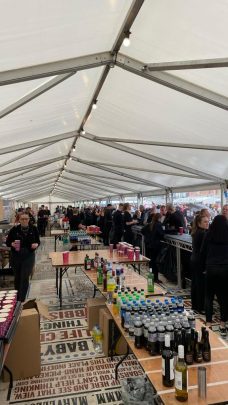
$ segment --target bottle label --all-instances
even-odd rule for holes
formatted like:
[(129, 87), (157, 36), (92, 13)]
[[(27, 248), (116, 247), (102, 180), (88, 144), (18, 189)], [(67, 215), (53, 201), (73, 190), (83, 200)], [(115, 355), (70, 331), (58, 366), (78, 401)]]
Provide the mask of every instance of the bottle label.
[(165, 338), (165, 334), (163, 332), (159, 333), (161, 332), (158, 332), (158, 341), (160, 342), (164, 342)]
[(179, 390), (182, 390), (182, 372), (175, 370), (175, 388)]
[(150, 333), (149, 331), (148, 336), (148, 341), (151, 342), (157, 342), (157, 334), (155, 333)]
[(148, 338), (148, 329), (146, 328), (144, 328), (144, 337), (147, 338)]
[(211, 355), (209, 351), (205, 352), (207, 351), (203, 352), (203, 357), (204, 361), (210, 361), (211, 359)]
[[(169, 374), (168, 378), (171, 380), (174, 380), (174, 358), (168, 360), (169, 362)], [(165, 366), (165, 360), (166, 359), (162, 358), (162, 375), (165, 376), (166, 369)]]
[(134, 335), (137, 336), (142, 336), (142, 328), (140, 327), (141, 328), (135, 327), (134, 330)]

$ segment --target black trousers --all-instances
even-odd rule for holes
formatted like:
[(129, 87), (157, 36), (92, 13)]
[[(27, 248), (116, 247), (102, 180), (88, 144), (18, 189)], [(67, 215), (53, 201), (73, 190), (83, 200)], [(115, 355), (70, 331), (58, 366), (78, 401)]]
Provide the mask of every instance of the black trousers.
[(38, 219), (37, 224), (38, 231), (40, 236), (45, 236), (45, 234), (46, 220), (44, 219)]
[(11, 259), (11, 265), (14, 271), (15, 278), (14, 281), (15, 288), (18, 292), (17, 297), (18, 301), (20, 301), (24, 302), (26, 297), (29, 285), (29, 278), (32, 272), (35, 262), (35, 252), (30, 252), (25, 256), (20, 256), (19, 254), (13, 253)]
[(203, 270), (198, 261), (191, 261), (191, 295), (192, 309), (193, 309), (199, 312), (203, 311), (205, 308), (205, 274), (203, 274)]
[(216, 294), (220, 308), (221, 321), (225, 322), (228, 321), (228, 294), (227, 290), (228, 282), (228, 265), (207, 265), (206, 268), (206, 297), (205, 301), (206, 321), (209, 322), (212, 322), (213, 304), (214, 297)]
[(103, 235), (103, 242), (105, 246), (109, 246), (109, 235), (112, 227), (112, 223), (107, 223), (104, 228)]
[(145, 246), (145, 250), (146, 256), (147, 257), (150, 259), (149, 266), (149, 268), (152, 268), (152, 272), (154, 275), (154, 280), (155, 282), (158, 281), (158, 273), (157, 258), (159, 254), (161, 249), (159, 248), (154, 248), (147, 246)]
[(120, 242), (121, 242), (123, 234), (123, 231), (119, 230), (121, 231), (116, 230), (116, 232), (115, 230), (112, 237), (113, 238), (109, 241), (114, 244), (114, 248), (116, 248), (116, 244)]
[(134, 235), (132, 231), (125, 231), (124, 234), (124, 242), (128, 243), (133, 245), (134, 243)]

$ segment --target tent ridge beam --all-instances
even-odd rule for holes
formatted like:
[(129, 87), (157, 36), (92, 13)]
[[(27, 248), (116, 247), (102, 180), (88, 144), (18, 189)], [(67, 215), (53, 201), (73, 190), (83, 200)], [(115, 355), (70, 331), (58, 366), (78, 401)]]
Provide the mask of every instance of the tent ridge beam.
[(149, 140), (145, 140), (130, 138), (125, 138), (105, 137), (101, 137), (97, 136), (96, 139), (101, 140), (120, 143), (127, 143), (136, 144), (149, 145), (165, 147), (170, 147), (188, 149), (212, 150), (217, 151), (228, 151), (228, 146), (211, 145), (189, 144), (182, 143), (168, 142), (153, 141)]
[(34, 147), (41, 145), (49, 144), (53, 143), (72, 138), (79, 135), (77, 131), (71, 131), (73, 132), (64, 133), (57, 135), (44, 138), (37, 139), (29, 142), (21, 143), (23, 144), (14, 145), (3, 148), (0, 149), (0, 155), (10, 153), (17, 151)]
[(209, 180), (218, 181), (223, 181), (224, 180), (215, 176), (198, 170), (193, 168), (188, 167), (178, 163), (165, 159), (161, 158), (157, 156), (153, 155), (128, 147), (124, 145), (119, 145), (118, 143), (99, 140), (98, 141), (97, 137), (91, 134), (87, 133), (88, 134), (83, 135), (84, 138), (107, 146), (127, 153), (133, 155), (152, 161), (159, 163), (178, 169), (200, 176)]
[(145, 69), (151, 71), (173, 70), (194, 69), (216, 68), (224, 67), (228, 67), (228, 58), (211, 58), (213, 59), (208, 59), (180, 61), (166, 62), (152, 63), (148, 63), (145, 65)]
[(5, 71), (0, 72), (0, 85), (6, 85), (34, 79), (40, 78), (73, 72), (74, 73), (78, 71), (97, 67), (106, 65), (114, 62), (114, 58), (112, 54), (106, 51), (95, 54), (87, 55), (69, 59), (36, 65)]
[(187, 95), (225, 110), (228, 110), (228, 98), (202, 87), (188, 81), (180, 78), (174, 75), (162, 71), (158, 72), (151, 72), (145, 69), (145, 63), (136, 60), (125, 55), (118, 53), (116, 60), (116, 65), (121, 68), (130, 72), (167, 87)]

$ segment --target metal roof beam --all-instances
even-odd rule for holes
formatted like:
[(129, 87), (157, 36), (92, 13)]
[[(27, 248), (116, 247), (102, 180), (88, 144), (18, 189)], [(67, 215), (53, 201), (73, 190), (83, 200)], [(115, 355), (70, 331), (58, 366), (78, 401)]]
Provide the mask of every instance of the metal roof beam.
[(78, 135), (77, 131), (73, 131), (71, 132), (65, 133), (53, 136), (45, 137), (47, 138), (42, 138), (28, 142), (22, 143), (23, 144), (14, 145), (3, 148), (0, 149), (0, 155), (10, 153), (21, 150), (34, 147), (41, 145), (50, 144), (68, 139), (72, 138)]
[(213, 59), (192, 60), (184, 61), (165, 62), (153, 63), (149, 63), (145, 64), (145, 69), (149, 70), (150, 71), (158, 71), (177, 70), (192, 69), (196, 69), (215, 68), (228, 67), (228, 58), (215, 58)]
[[(66, 156), (63, 156), (59, 157), (51, 159), (44, 161), (39, 162), (32, 164), (21, 167), (17, 167), (16, 171), (22, 171), (27, 169), (31, 170), (31, 169), (35, 170), (42, 167), (46, 166), (52, 163), (57, 162), (66, 158)], [(13, 173), (15, 172), (15, 169), (11, 169), (3, 172), (0, 172), (0, 176), (1, 176)]]
[[(108, 181), (108, 184), (115, 184), (110, 182), (109, 180), (113, 180), (122, 182), (126, 182), (126, 180), (117, 178), (115, 177), (110, 177), (98, 175), (90, 173), (78, 172), (79, 171), (75, 172), (67, 169), (65, 169), (66, 172), (80, 176), (84, 177), (88, 177), (89, 178), (94, 179), (94, 181), (96, 181), (100, 182), (100, 178)], [(140, 181), (131, 180), (128, 180), (129, 183), (138, 184), (142, 185)], [(99, 164), (101, 164), (100, 161)], [(107, 166), (109, 165), (108, 163)]]
[[(203, 172), (196, 169), (191, 168), (172, 161), (155, 156), (126, 146), (124, 145), (118, 145), (120, 144), (114, 142), (102, 141), (101, 139), (97, 140), (97, 137), (93, 135), (89, 134), (86, 134), (82, 136), (89, 140), (102, 144), (129, 154), (133, 155), (152, 161), (168, 166), (185, 171), (192, 174), (196, 175), (200, 177), (215, 181), (222, 181), (224, 180), (220, 178), (215, 176), (208, 173)], [(160, 184), (159, 187), (163, 187)]]
[[(102, 181), (99, 179), (94, 178), (96, 177), (91, 178), (86, 174), (80, 176), (88, 178), (89, 177), (89, 179), (99, 183), (100, 184), (104, 185), (108, 185), (109, 188), (113, 188), (117, 189), (119, 188), (130, 191), (135, 191), (131, 188), (130, 188), (120, 185), (108, 182), (108, 181), (106, 182), (102, 180)], [(74, 180), (72, 180), (64, 176), (64, 179), (66, 179), (75, 183), (79, 183), (86, 184), (82, 178), (80, 181), (76, 179)], [(75, 175), (79, 175), (76, 172), (68, 171), (70, 173)], [(86, 183), (95, 186), (99, 188), (95, 183)], [(105, 189), (102, 187), (103, 191)], [(105, 190), (108, 191), (106, 188)]]
[(165, 187), (164, 185), (160, 185), (160, 184), (143, 179), (140, 178), (126, 173), (111, 169), (106, 166), (100, 166), (99, 163), (92, 163), (89, 161), (87, 161), (82, 159), (76, 158), (73, 157), (73, 161), (74, 160), (92, 167), (94, 167), (104, 171), (119, 175), (120, 176), (138, 181), (141, 181), (142, 184), (150, 186), (159, 187)]
[[(129, 170), (146, 172), (151, 173), (155, 173), (169, 175), (185, 177), (194, 178), (199, 178), (199, 176), (189, 174), (185, 173), (178, 173), (174, 172), (162, 171), (154, 169), (140, 168), (133, 166), (128, 166), (116, 164), (101, 162), (99, 162), (99, 165), (101, 165), (120, 168)], [(140, 183), (141, 185), (141, 182), (137, 182), (135, 183)], [(90, 162), (93, 163), (97, 163), (95, 162)]]
[(106, 141), (122, 143), (139, 144), (145, 145), (149, 145), (163, 147), (170, 147), (188, 149), (210, 150), (219, 151), (228, 151), (228, 146), (210, 145), (190, 144), (171, 142), (165, 142), (146, 140), (130, 138), (124, 138), (106, 137), (102, 137), (96, 136), (97, 139)]
[[(11, 190), (15, 190), (19, 188), (19, 189), (24, 187), (23, 186), (27, 187), (29, 183), (29, 180), (25, 180), (22, 182), (15, 183), (8, 187), (4, 188), (4, 186), (0, 185), (0, 194), (5, 193), (5, 191)], [(42, 179), (42, 185), (46, 183), (47, 181), (54, 180), (52, 179), (56, 177), (54, 176), (43, 178)], [(32, 184), (34, 185), (39, 184), (41, 183), (41, 179), (39, 178), (35, 179), (33, 179)]]
[(19, 82), (37, 79), (39, 78), (69, 73), (74, 73), (81, 70), (89, 69), (109, 64), (114, 62), (114, 59), (110, 52), (102, 52), (96, 54), (86, 55), (79, 57), (36, 65), (5, 71), (0, 71), (0, 85), (6, 85)]
[(8, 115), (17, 109), (36, 98), (57, 85), (70, 77), (76, 73), (74, 72), (73, 72), (65, 74), (61, 74), (47, 81), (28, 93), (27, 94), (16, 101), (2, 110), (0, 112), (0, 119)]
[(145, 69), (145, 63), (141, 62), (122, 54), (118, 54), (116, 60), (116, 65), (119, 67), (132, 73), (165, 86), (172, 89), (210, 104), (228, 111), (228, 98), (226, 97), (187, 81), (178, 77), (165, 72), (151, 72)]
[(36, 148), (28, 152), (26, 152), (20, 155), (5, 162), (1, 164), (0, 163), (0, 167), (4, 167), (9, 164), (14, 162), (31, 155), (32, 154), (37, 152), (47, 147), (52, 145), (54, 143), (48, 143), (50, 144), (43, 145)]
[[(23, 174), (20, 173), (17, 175), (12, 176), (1, 182), (0, 183), (0, 187), (5, 186), (3, 185), (14, 184), (19, 184), (22, 182), (23, 182), (39, 178), (39, 174), (33, 175), (34, 176), (22, 177), (22, 176), (27, 173), (30, 173), (30, 169)], [(56, 170), (51, 170), (53, 171), (44, 172), (46, 173), (42, 174), (42, 179), (49, 175), (50, 174), (56, 173)]]

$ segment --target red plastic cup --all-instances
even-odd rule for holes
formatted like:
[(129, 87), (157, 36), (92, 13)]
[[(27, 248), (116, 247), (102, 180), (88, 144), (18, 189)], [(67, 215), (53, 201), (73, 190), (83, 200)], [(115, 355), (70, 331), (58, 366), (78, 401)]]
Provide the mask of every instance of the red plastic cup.
[(135, 260), (140, 260), (140, 249), (136, 248), (138, 249), (135, 249)]
[(179, 234), (182, 235), (183, 233), (183, 227), (179, 227)]
[(63, 251), (63, 264), (68, 264), (69, 260), (69, 251), (65, 251), (64, 253)]

